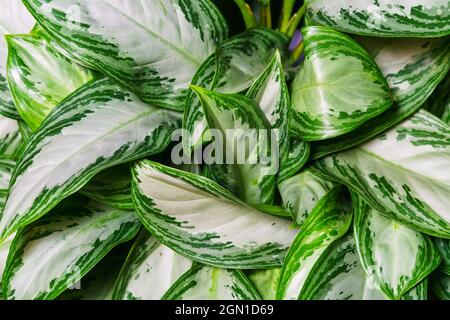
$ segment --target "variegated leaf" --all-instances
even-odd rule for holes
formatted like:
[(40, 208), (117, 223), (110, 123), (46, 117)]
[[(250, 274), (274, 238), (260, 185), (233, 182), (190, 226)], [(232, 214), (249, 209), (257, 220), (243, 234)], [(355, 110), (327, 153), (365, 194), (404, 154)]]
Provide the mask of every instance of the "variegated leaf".
[(254, 270), (247, 273), (247, 277), (254, 286), (263, 300), (276, 300), (276, 292), (277, 286), (281, 272), (281, 268), (274, 268), (276, 269), (258, 270)]
[(160, 109), (144, 104), (133, 94), (121, 88), (111, 80), (102, 79), (90, 82), (82, 87), (56, 107), (36, 133), (30, 138), (13, 174), (10, 193), (1, 218), (0, 225), (1, 234), (3, 238), (45, 214), (61, 200), (82, 188), (93, 176), (106, 168), (161, 152), (168, 145), (172, 131), (179, 126), (180, 115), (176, 112)]
[(310, 152), (310, 143), (305, 141), (299, 140), (294, 138), (290, 140), (289, 149), (286, 155), (281, 158), (280, 169), (278, 174), (278, 178), (277, 183), (280, 185), (284, 181), (295, 175), (307, 162), (309, 158)]
[(192, 261), (178, 254), (161, 243), (145, 229), (141, 231), (125, 263), (117, 280), (113, 295), (113, 299), (118, 300), (160, 300), (176, 281), (185, 273), (190, 270), (193, 265)]
[(442, 263), (440, 269), (445, 273), (449, 275), (450, 275), (450, 240), (447, 239), (435, 238), (434, 241), (436, 247), (440, 254), (442, 258)]
[[(7, 191), (9, 188), (10, 181), (12, 173), (16, 164), (14, 160), (7, 158), (0, 158), (0, 192), (3, 191)], [(2, 204), (1, 206), (0, 204), (0, 208), (3, 208)]]
[[(4, 271), (6, 266), (8, 254), (10, 250), (11, 244), (15, 236), (15, 234), (14, 234), (10, 236), (10, 237), (3, 241), (0, 241), (0, 300), (2, 300), (4, 295), (3, 292), (3, 285), (2, 280)], [(0, 211), (2, 208), (2, 206), (0, 202)]]
[(314, 172), (326, 178), (341, 182), (358, 193), (367, 203), (382, 214), (418, 231), (450, 239), (450, 214), (447, 210), (450, 206), (450, 173), (448, 169), (450, 165), (450, 130), (448, 126), (437, 118), (425, 111), (420, 111), (411, 118), (370, 142), (356, 148), (327, 157), (315, 162), (313, 166)]
[(312, 147), (311, 158), (316, 159), (346, 149), (356, 146), (373, 138), (411, 116), (420, 108), (443, 78), (450, 68), (450, 47), (448, 43), (449, 38), (439, 39), (392, 39), (360, 38), (361, 45), (369, 52), (384, 74), (396, 99), (395, 105), (379, 116), (370, 120), (354, 131), (336, 138), (315, 143)]
[(431, 288), (434, 294), (441, 300), (450, 300), (450, 275), (440, 272), (439, 272), (434, 275), (433, 275), (431, 283)]
[(52, 41), (45, 36), (33, 34), (26, 35), (13, 35), (7, 36), (8, 50), (7, 76), (12, 95), (17, 109), (21, 117), (30, 128), (34, 131), (39, 127), (50, 111), (66, 97), (85, 83), (92, 79), (92, 75), (90, 71), (69, 60), (52, 47)]
[(338, 1), (320, 0), (307, 0), (307, 18), (316, 23), (322, 25), (326, 25), (345, 32), (364, 35), (369, 35), (383, 37), (441, 37), (450, 34), (450, 15), (449, 8), (450, 4), (448, 0), (429, 0), (425, 1), (417, 0), (398, 0), (394, 1), (382, 0), (342, 0)]
[(276, 294), (277, 299), (297, 299), (299, 298), (306, 279), (319, 258), (330, 244), (345, 234), (351, 224), (352, 214), (350, 204), (345, 200), (346, 194), (346, 189), (342, 186), (337, 186), (332, 189), (324, 196), (305, 222), (293, 243), (285, 259), (279, 281)]
[(228, 28), (222, 15), (210, 0), (198, 0), (194, 2), (187, 0), (169, 0), (165, 1), (155, 0), (140, 1), (130, 0), (80, 0), (75, 2), (63, 0), (23, 0), (26, 6), (49, 35), (82, 64), (105, 73), (133, 91), (146, 102), (157, 106), (182, 110), (188, 85), (196, 71), (208, 56), (214, 52), (217, 44), (228, 37)]
[(88, 184), (80, 190), (80, 193), (92, 199), (119, 209), (129, 210), (133, 210), (134, 206), (131, 194), (131, 169), (129, 164), (125, 164), (123, 165), (115, 166), (109, 169), (103, 171), (90, 180)]
[(377, 211), (366, 204), (356, 193), (352, 194), (354, 209), (354, 231), (358, 252), (364, 269), (373, 282), (390, 299), (397, 300), (428, 276), (431, 272), (439, 266), (441, 259), (430, 238), (416, 231), (401, 225), (394, 221), (381, 215)]
[[(361, 264), (352, 231), (347, 234), (347, 235), (339, 239), (329, 246), (310, 272), (300, 296), (300, 300), (386, 300), (386, 297), (379, 291), (365, 272)], [(405, 295), (405, 300), (427, 300), (427, 281), (422, 281), (421, 283)]]
[(163, 298), (165, 300), (259, 300), (260, 298), (257, 292), (241, 270), (229, 270), (200, 265), (196, 265), (181, 277), (170, 289)]
[(310, 170), (306, 169), (300, 173), (282, 182), (278, 187), (283, 203), (284, 208), (290, 212), (297, 224), (301, 226), (323, 197), (332, 189), (335, 184), (334, 183), (323, 179), (313, 174)]
[(19, 130), (18, 122), (16, 120), (10, 119), (0, 115), (0, 157), (16, 157), (18, 153), (22, 140)]
[[(249, 204), (272, 204), (276, 183), (276, 177), (279, 161), (279, 152), (275, 149), (280, 141), (273, 134), (270, 124), (257, 104), (251, 99), (242, 95), (234, 94), (221, 94), (199, 87), (191, 86), (201, 100), (209, 128), (216, 129), (219, 136), (215, 138), (212, 145), (216, 155), (222, 154), (222, 158), (218, 160), (233, 168), (227, 171), (232, 174), (238, 188), (238, 196)], [(263, 157), (269, 160), (266, 164)]]
[[(192, 84), (213, 90), (220, 93), (239, 93), (249, 88), (261, 74), (277, 49), (282, 50), (288, 41), (287, 37), (281, 33), (267, 29), (255, 28), (238, 35), (222, 43), (215, 54), (209, 57), (200, 68), (192, 80)], [(196, 148), (204, 141), (209, 141), (205, 132), (207, 125), (199, 99), (192, 90), (188, 93), (184, 114), (183, 123), (183, 142), (184, 152), (190, 156), (193, 147)]]
[(6, 298), (19, 300), (28, 299), (53, 299), (84, 276), (90, 270), (116, 245), (129, 240), (134, 237), (140, 228), (140, 224), (134, 212), (116, 209), (93, 202), (85, 203), (87, 199), (71, 199), (63, 203), (50, 215), (26, 227), (18, 232), (11, 246), (3, 279)]
[(4, 36), (8, 34), (27, 33), (31, 30), (35, 22), (33, 18), (23, 5), (22, 1), (14, 0), (2, 0), (0, 14), (0, 115), (17, 120), (21, 119), (15, 106), (8, 87), (6, 74), (6, 70), (8, 51), (6, 41)]
[(238, 269), (256, 269), (276, 267), (281, 266), (285, 255), (297, 232), (288, 220), (265, 214), (248, 206), (216, 183), (206, 178), (174, 169), (149, 161), (141, 161), (133, 170), (133, 182), (132, 189), (136, 210), (146, 228), (160, 241), (175, 251), (193, 260), (220, 267)]

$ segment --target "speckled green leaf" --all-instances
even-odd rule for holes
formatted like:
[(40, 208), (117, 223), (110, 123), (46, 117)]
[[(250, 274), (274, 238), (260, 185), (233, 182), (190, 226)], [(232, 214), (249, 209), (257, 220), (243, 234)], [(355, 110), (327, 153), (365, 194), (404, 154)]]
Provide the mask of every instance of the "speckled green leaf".
[(434, 241), (436, 247), (440, 254), (442, 258), (442, 263), (440, 269), (445, 273), (449, 275), (450, 275), (450, 240), (447, 239), (435, 238)]
[(18, 155), (22, 140), (19, 130), (18, 121), (4, 117), (0, 114), (0, 157), (10, 157), (14, 158)]
[(43, 124), (28, 141), (23, 153), (17, 163), (11, 182), (11, 189), (0, 223), (0, 230), (3, 238), (44, 215), (61, 200), (82, 188), (91, 178), (104, 169), (163, 151), (170, 141), (172, 131), (179, 126), (180, 114), (146, 105), (133, 94), (121, 88), (111, 80), (103, 79), (90, 82), (83, 86), (54, 109)]
[(62, 0), (24, 0), (25, 4), (46, 32), (53, 38), (80, 63), (102, 72), (114, 78), (142, 98), (144, 102), (157, 106), (181, 110), (183, 106), (188, 86), (197, 69), (215, 50), (217, 44), (228, 37), (228, 28), (222, 15), (210, 0), (198, 0), (194, 2), (187, 0), (169, 0), (165, 1), (155, 0), (140, 1), (130, 0), (118, 1), (102, 0), (98, 1), (84, 0), (73, 2)]
[(149, 161), (141, 161), (133, 169), (133, 180), (132, 191), (136, 210), (146, 228), (160, 241), (178, 253), (196, 261), (220, 267), (236, 269), (257, 269), (278, 267), (282, 264), (285, 255), (297, 232), (288, 220), (268, 215), (248, 206), (225, 189), (216, 183), (204, 177), (181, 171)]
[(305, 165), (309, 158), (310, 152), (310, 143), (308, 142), (292, 138), (289, 145), (289, 150), (285, 156), (281, 158), (280, 169), (278, 175), (278, 179), (277, 183), (280, 184), (287, 179), (295, 175)]
[(364, 269), (373, 282), (385, 295), (391, 299), (397, 300), (428, 276), (431, 272), (439, 266), (441, 259), (430, 238), (416, 231), (401, 225), (393, 220), (383, 216), (364, 202), (356, 193), (352, 194), (354, 209), (354, 232), (359, 255)]
[(317, 261), (331, 243), (345, 234), (351, 224), (352, 214), (350, 204), (345, 200), (346, 194), (345, 188), (341, 186), (337, 186), (332, 189), (321, 199), (319, 203), (306, 220), (288, 252), (283, 266), (278, 285), (276, 295), (277, 299), (298, 299), (308, 276)]
[[(3, 287), (2, 280), (4, 271), (6, 266), (8, 254), (11, 246), (11, 244), (14, 238), (15, 234), (14, 234), (5, 240), (0, 242), (0, 300), (3, 300)], [(0, 203), (0, 208), (1, 210), (2, 206)]]
[(436, 296), (441, 300), (450, 300), (450, 275), (440, 272), (439, 272), (434, 275), (433, 275), (431, 283), (431, 289)]
[(17, 110), (27, 125), (34, 131), (39, 127), (49, 112), (67, 96), (77, 89), (82, 85), (92, 79), (92, 75), (90, 71), (85, 68), (80, 66), (69, 60), (52, 47), (52, 41), (45, 36), (33, 34), (26, 35), (11, 35), (7, 36), (8, 50), (7, 77), (11, 91)]
[(304, 40), (305, 61), (293, 82), (291, 91), (293, 112), (291, 124), (292, 133), (301, 139), (309, 141), (322, 140), (338, 136), (350, 132), (359, 127), (365, 122), (387, 110), (393, 103), (393, 98), (385, 78), (381, 73), (378, 67), (369, 55), (355, 40), (328, 27), (307, 27), (302, 29)]
[(116, 245), (129, 240), (136, 235), (140, 227), (139, 221), (134, 212), (116, 209), (93, 202), (86, 203), (86, 199), (69, 199), (48, 216), (26, 227), (18, 232), (12, 243), (3, 279), (3, 287), (6, 298), (19, 300), (28, 299), (53, 299), (84, 276), (91, 269)]
[(185, 273), (191, 269), (193, 262), (175, 252), (161, 243), (145, 229), (141, 231), (125, 263), (117, 280), (113, 294), (113, 298), (117, 300), (160, 300), (175, 282)]
[(384, 74), (396, 99), (395, 105), (382, 114), (370, 120), (354, 131), (336, 138), (315, 143), (312, 147), (311, 158), (316, 159), (346, 149), (356, 146), (373, 138), (411, 116), (420, 108), (443, 78), (450, 67), (450, 48), (448, 44), (449, 38), (430, 40), (432, 39), (396, 39), (358, 38), (361, 44), (369, 52)]
[(33, 18), (23, 5), (21, 0), (2, 0), (0, 14), (0, 115), (17, 120), (21, 119), (15, 106), (8, 87), (6, 73), (6, 68), (8, 52), (6, 41), (4, 36), (7, 34), (28, 33), (32, 28), (35, 22)]
[(321, 159), (313, 164), (314, 172), (325, 177), (343, 183), (355, 191), (371, 206), (382, 214), (418, 231), (444, 238), (450, 238), (450, 215), (448, 211), (450, 204), (448, 195), (450, 190), (450, 130), (448, 126), (437, 118), (426, 111), (420, 111), (411, 118), (373, 140), (356, 148)]
[(134, 206), (131, 194), (131, 169), (129, 164), (124, 164), (107, 169), (98, 174), (92, 179), (91, 179), (87, 185), (80, 190), (80, 193), (90, 198), (113, 207), (126, 210), (133, 210)]
[(323, 179), (313, 174), (310, 170), (306, 169), (300, 173), (282, 182), (278, 187), (282, 200), (284, 208), (290, 212), (295, 221), (298, 225), (302, 225), (310, 214), (318, 204), (323, 197), (332, 189), (335, 184), (334, 183)]
[(163, 299), (166, 300), (259, 300), (260, 298), (258, 294), (243, 272), (238, 270), (229, 270), (200, 265), (197, 265), (185, 274), (172, 286)]
[[(222, 43), (217, 52), (208, 58), (199, 69), (192, 80), (192, 84), (200, 86), (221, 93), (239, 93), (249, 88), (261, 74), (277, 49), (282, 51), (288, 40), (285, 34), (267, 29), (255, 28), (238, 35)], [(200, 101), (194, 92), (190, 91), (187, 96), (186, 105), (183, 121), (183, 145), (185, 153), (189, 155), (194, 147), (201, 145), (202, 141), (208, 141), (208, 137), (205, 133), (207, 124)]]
[[(279, 141), (277, 137), (272, 135), (271, 125), (258, 105), (250, 98), (237, 94), (221, 94), (198, 87), (192, 87), (201, 100), (209, 128), (216, 129), (220, 137), (217, 137), (213, 143), (217, 153), (223, 151), (223, 158), (218, 160), (233, 168), (228, 172), (232, 174), (238, 188), (238, 196), (249, 204), (272, 204), (276, 185), (276, 176), (279, 164)], [(264, 163), (263, 157), (267, 157), (270, 163)], [(221, 139), (222, 143), (215, 143)], [(228, 159), (232, 160), (229, 165)]]
[(277, 286), (281, 272), (281, 268), (274, 268), (276, 269), (258, 270), (253, 270), (247, 273), (248, 278), (260, 295), (263, 300), (276, 300), (276, 292)]

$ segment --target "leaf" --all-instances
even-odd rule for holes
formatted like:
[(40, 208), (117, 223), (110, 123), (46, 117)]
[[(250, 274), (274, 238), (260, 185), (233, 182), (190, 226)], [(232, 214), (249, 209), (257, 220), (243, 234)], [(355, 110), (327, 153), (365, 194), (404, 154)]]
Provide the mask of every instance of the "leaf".
[(281, 272), (281, 268), (275, 268), (277, 269), (260, 270), (256, 270), (250, 271), (247, 275), (248, 278), (258, 292), (260, 296), (261, 296), (263, 300), (276, 300), (276, 289), (279, 279)]
[(23, 5), (21, 1), (15, 0), (2, 0), (2, 8), (0, 12), (0, 115), (6, 117), (19, 120), (20, 118), (13, 101), (8, 87), (6, 75), (6, 68), (8, 52), (6, 41), (4, 35), (9, 34), (26, 33), (30, 31), (35, 23), (33, 18)]
[[(9, 188), (9, 185), (12, 173), (16, 164), (15, 161), (7, 158), (0, 158), (0, 192), (4, 191), (7, 192)], [(0, 209), (4, 207), (0, 205)]]
[(178, 253), (191, 259), (202, 263), (219, 267), (237, 269), (260, 269), (278, 267), (282, 264), (284, 257), (296, 234), (296, 230), (290, 227), (291, 222), (282, 218), (270, 216), (248, 206), (216, 183), (206, 178), (171, 168), (149, 161), (141, 161), (133, 169), (133, 180), (132, 191), (136, 210), (143, 224), (158, 240)]
[(439, 272), (432, 277), (431, 285), (431, 288), (434, 294), (441, 300), (450, 300), (450, 275), (440, 272)]
[(304, 40), (305, 62), (292, 83), (292, 102), (293, 114), (291, 124), (292, 134), (303, 140), (310, 141), (322, 140), (339, 136), (354, 130), (370, 119), (380, 114), (392, 106), (393, 100), (386, 80), (373, 60), (359, 44), (348, 36), (327, 27), (307, 27), (302, 29)]
[(10, 35), (6, 37), (9, 51), (7, 67), (7, 72), (8, 80), (17, 110), (27, 125), (34, 131), (39, 127), (50, 111), (66, 97), (85, 83), (92, 79), (92, 75), (90, 71), (76, 64), (69, 60), (52, 47), (52, 42), (45, 36), (33, 34), (26, 35)]
[[(234, 177), (238, 190), (238, 196), (249, 204), (269, 204), (273, 203), (278, 161), (278, 139), (273, 139), (271, 127), (258, 105), (251, 99), (241, 95), (233, 94), (221, 94), (199, 87), (191, 86), (201, 100), (207, 122), (210, 129), (216, 129), (214, 136), (213, 148), (215, 148), (217, 160), (231, 166), (230, 172)], [(222, 150), (222, 156), (218, 155)]]
[(59, 207), (50, 215), (19, 231), (12, 243), (3, 280), (3, 287), (7, 299), (25, 300), (38, 299), (53, 299), (84, 276), (89, 271), (114, 247), (118, 244), (129, 240), (135, 236), (139, 229), (140, 225), (135, 213), (116, 209), (93, 202), (72, 199)]
[(163, 298), (163, 300), (260, 300), (259, 295), (245, 276), (242, 271), (236, 270), (226, 270), (207, 266), (197, 265), (181, 277), (170, 289)]
[(394, 2), (388, 1), (366, 0), (353, 1), (349, 0), (331, 2), (326, 0), (308, 0), (307, 17), (314, 22), (323, 25), (327, 25), (342, 31), (355, 34), (370, 35), (382, 37), (441, 37), (450, 34), (450, 15), (448, 11), (448, 0), (431, 0), (427, 1), (411, 0), (398, 0)]
[(435, 246), (442, 258), (442, 263), (440, 269), (445, 273), (449, 275), (450, 275), (450, 240), (447, 239), (435, 238), (434, 241)]
[(282, 199), (283, 205), (292, 215), (296, 224), (301, 226), (303, 224), (310, 214), (317, 206), (322, 198), (332, 189), (335, 184), (325, 180), (315, 175), (310, 170), (306, 169), (300, 173), (282, 182), (278, 187)]
[(364, 269), (368, 275), (381, 291), (390, 299), (397, 300), (428, 276), (431, 272), (439, 266), (441, 259), (432, 242), (427, 236), (409, 228), (403, 226), (392, 220), (381, 215), (374, 209), (370, 207), (357, 194), (352, 194), (354, 209), (354, 232), (359, 255)]
[[(281, 33), (267, 29), (255, 28), (246, 31), (222, 43), (215, 54), (209, 57), (199, 69), (192, 80), (192, 84), (206, 88), (219, 93), (239, 93), (247, 89), (252, 85), (265, 69), (268, 63), (277, 49), (282, 50), (286, 45), (288, 41), (287, 37)], [(194, 91), (190, 90), (187, 96), (183, 120), (183, 135), (182, 139), (184, 152), (189, 156), (193, 148), (197, 148), (203, 141), (208, 141), (209, 139), (205, 133), (207, 126), (201, 103)]]
[(61, 200), (79, 190), (95, 175), (106, 168), (161, 152), (169, 145), (171, 132), (179, 125), (179, 113), (155, 108), (143, 103), (133, 94), (124, 90), (110, 80), (103, 79), (91, 82), (83, 86), (54, 109), (40, 128), (29, 140), (13, 174), (10, 193), (0, 223), (0, 228), (3, 238), (44, 215)]
[(356, 148), (327, 157), (315, 162), (312, 166), (314, 172), (324, 178), (333, 180), (344, 184), (359, 194), (369, 205), (382, 214), (406, 226), (421, 232), (440, 237), (450, 238), (450, 217), (448, 213), (449, 206), (450, 178), (448, 168), (450, 164), (450, 131), (447, 125), (426, 111), (420, 111), (411, 118), (370, 142)]
[(450, 48), (448, 44), (448, 39), (387, 39), (367, 38), (360, 41), (363, 45), (372, 55), (384, 74), (396, 99), (395, 105), (382, 114), (370, 120), (354, 131), (342, 136), (313, 144), (311, 152), (311, 159), (317, 159), (330, 154), (353, 147), (372, 139), (411, 116), (420, 108), (446, 74), (450, 67)]
[(188, 86), (197, 69), (215, 50), (217, 44), (226, 39), (228, 35), (228, 28), (221, 14), (210, 0), (198, 0), (194, 2), (186, 0), (169, 0), (164, 2), (157, 0), (137, 1), (131, 0), (117, 1), (103, 0), (99, 1), (81, 0), (74, 3), (63, 0), (24, 0), (24, 3), (45, 31), (64, 49), (69, 52), (81, 64), (100, 71), (116, 80), (142, 98), (144, 102), (161, 107), (182, 110)]
[(185, 273), (190, 270), (193, 264), (191, 260), (185, 258), (159, 242), (156, 238), (151, 236), (147, 230), (142, 230), (135, 243), (123, 267), (117, 280), (113, 295), (113, 299), (118, 300), (160, 300), (175, 282)]
[[(8, 238), (0, 243), (0, 300), (3, 300), (4, 293), (3, 292), (3, 285), (2, 280), (4, 272), (6, 265), (8, 254), (10, 250), (11, 244), (15, 236), (15, 233)], [(1, 210), (2, 206), (0, 203), (0, 208)]]
[(310, 143), (293, 138), (292, 140), (291, 138), (288, 152), (285, 156), (281, 158), (280, 166), (280, 170), (278, 174), (278, 185), (282, 184), (285, 180), (295, 175), (305, 165), (308, 160), (310, 153)]
[(425, 103), (424, 108), (441, 119), (448, 124), (447, 118), (449, 117), (450, 105), (450, 72), (445, 77), (439, 84), (433, 92), (433, 93)]
[(22, 141), (17, 121), (4, 117), (0, 115), (0, 157), (16, 157), (18, 154), (20, 145)]
[(350, 205), (345, 200), (345, 188), (341, 186), (336, 186), (328, 192), (326, 196), (321, 199), (319, 203), (306, 220), (288, 252), (281, 273), (276, 294), (277, 299), (298, 299), (306, 279), (319, 258), (331, 243), (345, 234), (349, 227), (351, 222), (352, 216)]
[(134, 206), (131, 194), (131, 169), (129, 164), (126, 164), (112, 167), (98, 174), (92, 179), (91, 179), (87, 185), (80, 190), (80, 193), (101, 203), (109, 205), (115, 208), (127, 210), (134, 210)]

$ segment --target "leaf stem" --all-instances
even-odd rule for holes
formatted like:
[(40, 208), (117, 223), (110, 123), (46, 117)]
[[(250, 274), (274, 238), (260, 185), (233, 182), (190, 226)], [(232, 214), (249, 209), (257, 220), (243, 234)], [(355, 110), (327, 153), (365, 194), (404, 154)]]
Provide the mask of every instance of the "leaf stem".
[(293, 15), (289, 23), (286, 33), (289, 37), (292, 37), (300, 22), (304, 15), (306, 11), (306, 4), (304, 3), (300, 9)]
[(265, 0), (267, 1), (261, 1), (260, 3), (261, 7), (260, 14), (260, 24), (266, 27), (271, 28), (272, 28), (272, 14), (270, 0)]
[(280, 31), (282, 32), (286, 32), (289, 26), (289, 23), (292, 13), (296, 0), (284, 0), (283, 3), (283, 7), (281, 12), (280, 27)]
[(234, 0), (241, 12), (247, 29), (249, 29), (257, 26), (256, 18), (255, 17), (252, 10), (248, 4), (243, 0)]

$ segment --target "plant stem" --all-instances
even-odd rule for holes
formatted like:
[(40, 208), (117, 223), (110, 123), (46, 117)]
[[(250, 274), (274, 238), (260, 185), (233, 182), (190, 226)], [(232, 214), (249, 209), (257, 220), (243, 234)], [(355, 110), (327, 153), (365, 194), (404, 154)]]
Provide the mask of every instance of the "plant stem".
[(247, 29), (249, 29), (257, 26), (256, 18), (255, 17), (252, 10), (248, 4), (243, 0), (234, 0), (234, 1), (238, 6), (241, 12)]
[(282, 32), (286, 32), (288, 28), (290, 19), (291, 17), (294, 6), (296, 0), (284, 0), (281, 14), (280, 25), (280, 31)]
[(287, 28), (286, 34), (290, 37), (292, 37), (300, 22), (304, 15), (306, 11), (306, 4), (303, 4), (302, 6), (294, 15), (289, 23), (288, 30)]

